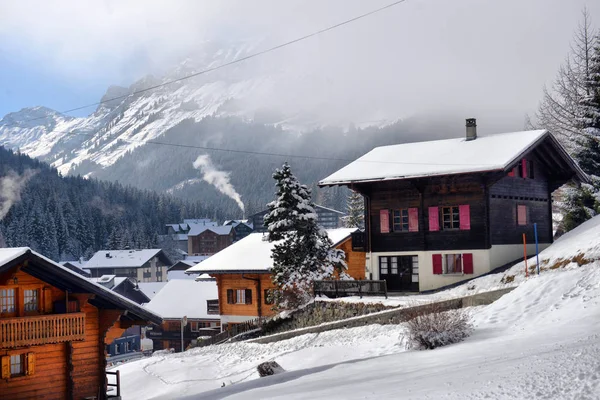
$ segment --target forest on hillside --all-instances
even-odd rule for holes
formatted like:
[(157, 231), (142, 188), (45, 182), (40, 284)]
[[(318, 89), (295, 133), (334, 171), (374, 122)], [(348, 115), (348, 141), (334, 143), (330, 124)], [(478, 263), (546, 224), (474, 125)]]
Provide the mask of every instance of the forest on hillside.
[(220, 220), (225, 218), (223, 214), (206, 208), (199, 202), (189, 202), (169, 196), (116, 183), (76, 177), (63, 177), (54, 169), (35, 159), (0, 147), (0, 187), (2, 195), (0, 230), (2, 237), (2, 245), (12, 247), (27, 246), (54, 260), (71, 260), (90, 257), (96, 251), (106, 248), (149, 248), (157, 246), (158, 235), (163, 233), (165, 224), (178, 222), (185, 218), (211, 217)]

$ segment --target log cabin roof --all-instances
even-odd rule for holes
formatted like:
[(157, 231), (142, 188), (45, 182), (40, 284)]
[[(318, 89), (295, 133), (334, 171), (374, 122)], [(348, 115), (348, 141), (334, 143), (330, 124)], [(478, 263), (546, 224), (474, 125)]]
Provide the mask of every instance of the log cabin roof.
[[(252, 233), (239, 241), (222, 250), (204, 261), (188, 269), (185, 273), (209, 273), (213, 274), (232, 273), (269, 273), (273, 265), (273, 261), (271, 257), (272, 250), (276, 242), (267, 242), (267, 234), (259, 233)], [(326, 231), (334, 247), (341, 243), (351, 235), (357, 228), (339, 228)]]
[(20, 248), (6, 248), (0, 249), (0, 273), (10, 270), (19, 265), (22, 271), (59, 289), (73, 293), (89, 293), (95, 296), (88, 301), (93, 305), (101, 309), (112, 309), (126, 311), (121, 317), (121, 320), (144, 321), (161, 324), (163, 319), (158, 315), (142, 307), (125, 297), (91, 281), (86, 278), (26, 247)]
[(542, 145), (550, 167), (555, 167), (558, 173), (577, 177), (580, 181), (587, 182), (588, 177), (568, 154), (557, 140), (546, 130), (535, 130), (482, 136), (468, 141), (464, 138), (429, 141), (377, 147), (319, 182), (319, 186), (347, 185), (352, 183), (407, 179), (491, 171), (508, 171), (529, 152)]

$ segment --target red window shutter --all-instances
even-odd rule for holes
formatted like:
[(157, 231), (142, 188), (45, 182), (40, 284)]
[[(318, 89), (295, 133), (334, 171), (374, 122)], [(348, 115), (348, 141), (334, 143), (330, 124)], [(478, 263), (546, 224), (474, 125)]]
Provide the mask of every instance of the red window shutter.
[(472, 274), (474, 273), (473, 268), (473, 254), (471, 253), (466, 253), (464, 254), (463, 255), (463, 273), (466, 274)]
[(470, 206), (468, 205), (460, 205), (459, 207), (460, 229), (461, 230), (470, 230)]
[(439, 214), (438, 207), (429, 207), (429, 231), (439, 231), (440, 226), (439, 225)]
[(522, 170), (522, 176), (523, 178), (527, 178), (527, 161), (524, 157), (521, 162)]
[(513, 170), (512, 168), (510, 172), (509, 170), (508, 176), (510, 177), (514, 177), (515, 175), (514, 167)]
[(517, 224), (520, 225), (526, 225), (527, 223), (527, 206), (525, 205), (517, 205)]
[(408, 209), (409, 219), (409, 232), (416, 232), (419, 230), (418, 223), (418, 208), (410, 208)]
[(389, 210), (385, 209), (381, 210), (380, 211), (380, 232), (383, 233), (388, 233), (390, 232), (389, 219)]
[(440, 254), (433, 254), (432, 256), (433, 270), (433, 274), (442, 274), (442, 255)]

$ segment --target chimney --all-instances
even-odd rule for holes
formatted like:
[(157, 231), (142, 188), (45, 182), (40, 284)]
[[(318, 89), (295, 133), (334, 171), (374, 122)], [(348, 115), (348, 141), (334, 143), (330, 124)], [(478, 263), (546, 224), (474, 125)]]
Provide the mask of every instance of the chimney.
[(470, 119), (466, 119), (466, 139), (467, 141), (474, 140), (477, 138), (476, 119), (474, 118), (468, 118)]

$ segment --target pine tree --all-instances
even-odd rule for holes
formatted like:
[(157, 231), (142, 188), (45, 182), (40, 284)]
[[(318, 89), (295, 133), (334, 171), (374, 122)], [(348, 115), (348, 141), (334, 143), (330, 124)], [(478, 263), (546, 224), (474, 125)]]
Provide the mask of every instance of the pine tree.
[(272, 279), (274, 284), (282, 290), (275, 300), (279, 308), (294, 308), (307, 301), (313, 281), (332, 277), (335, 271), (345, 278), (348, 276), (342, 271), (346, 267), (344, 251), (337, 249), (332, 249), (332, 243), (325, 231), (317, 225), (317, 216), (311, 198), (310, 190), (306, 186), (301, 184), (292, 173), (289, 165), (285, 163), (282, 168), (276, 170), (273, 176), (277, 183), (276, 200), (268, 204), (268, 212), (264, 219), (268, 230), (268, 241), (275, 242), (272, 255), (273, 261)]
[(359, 193), (355, 191), (351, 191), (347, 199), (347, 215), (343, 219), (345, 227), (350, 228), (357, 228), (364, 229), (364, 201), (363, 196)]

